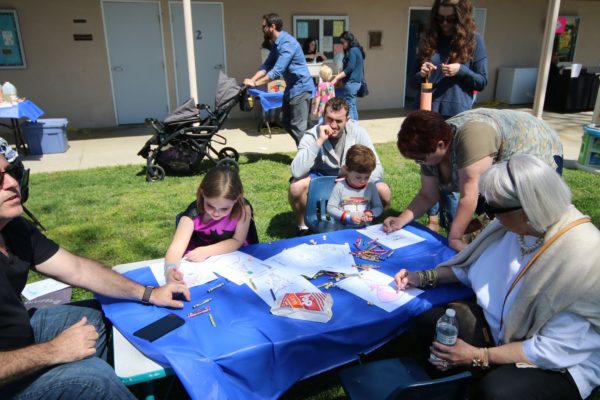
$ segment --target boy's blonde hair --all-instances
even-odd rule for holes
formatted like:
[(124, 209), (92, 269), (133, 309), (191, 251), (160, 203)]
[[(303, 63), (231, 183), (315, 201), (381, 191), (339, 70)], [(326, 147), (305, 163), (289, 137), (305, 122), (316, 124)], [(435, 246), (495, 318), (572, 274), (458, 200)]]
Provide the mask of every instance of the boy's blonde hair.
[(319, 73), (320, 77), (323, 81), (328, 82), (332, 79), (333, 74), (332, 70), (329, 66), (325, 65), (324, 65), (320, 67)]

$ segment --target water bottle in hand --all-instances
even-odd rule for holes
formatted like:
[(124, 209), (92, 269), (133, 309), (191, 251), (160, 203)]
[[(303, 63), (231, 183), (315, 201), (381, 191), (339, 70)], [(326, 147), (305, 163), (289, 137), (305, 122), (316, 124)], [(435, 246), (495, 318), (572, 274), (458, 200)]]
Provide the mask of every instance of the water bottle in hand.
[[(454, 309), (448, 308), (443, 316), (439, 318), (436, 325), (436, 329), (435, 340), (443, 344), (448, 346), (452, 346), (456, 343), (457, 339), (458, 331), (458, 323), (456, 317), (456, 313)], [(430, 360), (440, 360), (440, 358), (436, 356), (432, 353), (430, 353)]]

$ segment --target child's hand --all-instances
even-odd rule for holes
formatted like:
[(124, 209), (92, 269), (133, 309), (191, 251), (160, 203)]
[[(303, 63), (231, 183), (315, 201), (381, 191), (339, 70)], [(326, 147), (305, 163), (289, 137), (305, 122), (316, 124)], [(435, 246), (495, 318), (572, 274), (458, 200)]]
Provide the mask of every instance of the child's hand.
[(373, 218), (373, 217), (372, 213), (367, 211), (363, 214), (361, 220), (363, 221), (361, 222), (365, 222), (369, 223), (372, 222)]
[(183, 273), (174, 268), (169, 268), (165, 271), (165, 275), (166, 283), (183, 283), (184, 285), (183, 277)]
[(207, 252), (205, 247), (197, 247), (197, 248), (191, 251), (185, 255), (185, 258), (191, 261), (196, 262), (201, 262), (208, 258), (211, 255), (207, 253)]
[(362, 221), (363, 215), (360, 213), (352, 213), (351, 216), (351, 220), (353, 224), (357, 225), (361, 223)]

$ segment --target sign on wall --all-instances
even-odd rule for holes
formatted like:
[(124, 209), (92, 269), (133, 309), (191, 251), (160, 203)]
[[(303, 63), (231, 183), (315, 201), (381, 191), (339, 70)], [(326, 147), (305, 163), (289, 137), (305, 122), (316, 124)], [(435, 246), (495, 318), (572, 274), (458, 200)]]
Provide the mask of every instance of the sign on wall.
[(13, 68), (26, 68), (25, 60), (19, 27), (17, 14), (15, 10), (0, 9), (0, 68), (6, 69)]

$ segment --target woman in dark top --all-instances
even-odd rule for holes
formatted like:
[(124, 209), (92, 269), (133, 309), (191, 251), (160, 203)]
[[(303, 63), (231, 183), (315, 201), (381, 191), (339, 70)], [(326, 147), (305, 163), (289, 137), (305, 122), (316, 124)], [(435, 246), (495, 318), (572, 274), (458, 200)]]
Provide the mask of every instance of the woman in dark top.
[(322, 62), (328, 59), (327, 57), (317, 51), (317, 39), (309, 37), (304, 41), (303, 48), (303, 52), (305, 56), (305, 60), (308, 62)]
[(348, 31), (344, 31), (340, 36), (340, 40), (344, 50), (343, 70), (334, 77), (332, 81), (334, 87), (340, 79), (345, 83), (343, 97), (349, 105), (349, 115), (351, 119), (358, 120), (358, 115), (356, 105), (356, 99), (357, 93), (361, 86), (364, 76), (364, 67), (365, 53), (362, 47), (352, 33)]

